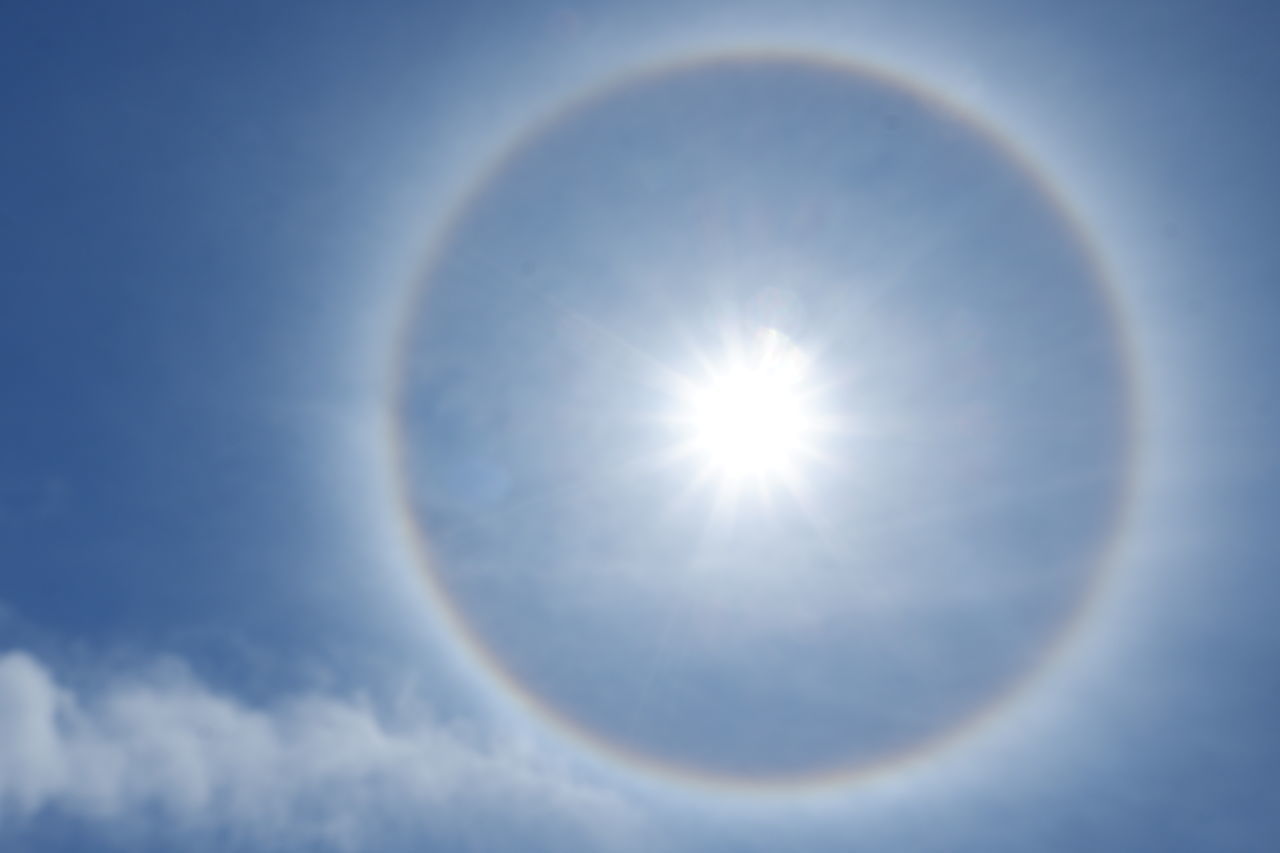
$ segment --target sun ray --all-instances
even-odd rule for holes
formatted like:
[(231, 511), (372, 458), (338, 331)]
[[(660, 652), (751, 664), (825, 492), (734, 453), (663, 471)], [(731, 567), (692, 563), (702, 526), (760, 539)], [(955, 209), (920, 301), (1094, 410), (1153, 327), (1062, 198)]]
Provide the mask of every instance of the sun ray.
[(766, 504), (779, 488), (795, 494), (804, 491), (803, 467), (820, 457), (817, 441), (826, 421), (815, 402), (817, 387), (811, 376), (811, 358), (776, 328), (761, 328), (749, 340), (727, 342), (726, 353), (718, 362), (702, 356), (697, 377), (684, 376), (679, 392), (681, 408), (675, 419), (683, 434), (675, 452), (695, 465), (694, 485), (713, 491), (714, 516), (730, 513), (739, 500), (751, 496)]

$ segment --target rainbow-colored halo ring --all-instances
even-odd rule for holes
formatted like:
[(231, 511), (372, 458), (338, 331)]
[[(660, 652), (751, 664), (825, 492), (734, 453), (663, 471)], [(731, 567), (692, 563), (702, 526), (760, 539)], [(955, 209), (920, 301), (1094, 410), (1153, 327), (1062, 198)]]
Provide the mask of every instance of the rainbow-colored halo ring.
[[(517, 134), (462, 192), (431, 241), (424, 270), (415, 282), (395, 348), (391, 434), (400, 515), (436, 613), (470, 663), (508, 696), (556, 730), (628, 766), (683, 783), (731, 791), (766, 792), (806, 790), (848, 784), (903, 767), (953, 745), (1002, 714), (1046, 672), (1083, 625), (1099, 597), (1127, 525), (1136, 473), (1134, 438), (1139, 411), (1136, 372), (1120, 306), (1100, 253), (1060, 192), (1017, 146), (978, 119), (914, 82), (851, 60), (805, 53), (747, 51), (694, 56), (630, 71), (572, 98)], [(403, 409), (408, 391), (408, 366), (415, 321), (438, 266), (474, 205), (524, 150), (573, 117), (633, 87), (685, 74), (733, 65), (804, 68), (847, 75), (898, 92), (974, 133), (1005, 159), (1052, 210), (1089, 266), (1107, 315), (1103, 319), (1112, 338), (1126, 410), (1121, 413), (1124, 469), (1112, 505), (1110, 524), (1097, 543), (1076, 600), (1025, 669), (982, 704), (948, 726), (889, 755), (792, 773), (741, 776), (677, 763), (625, 746), (584, 727), (519, 679), (454, 602), (431, 555), (431, 547), (415, 508), (415, 484), (410, 476)]]

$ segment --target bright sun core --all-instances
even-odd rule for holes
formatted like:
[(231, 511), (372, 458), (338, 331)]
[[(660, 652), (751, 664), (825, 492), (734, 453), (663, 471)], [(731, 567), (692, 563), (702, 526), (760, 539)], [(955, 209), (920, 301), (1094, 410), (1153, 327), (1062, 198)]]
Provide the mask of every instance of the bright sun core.
[(685, 420), (691, 432), (689, 438), (692, 449), (719, 475), (733, 480), (787, 476), (807, 450), (817, 422), (810, 407), (807, 384), (808, 360), (783, 334), (771, 328), (760, 332), (750, 351), (710, 371), (704, 381), (692, 385), (688, 391)]

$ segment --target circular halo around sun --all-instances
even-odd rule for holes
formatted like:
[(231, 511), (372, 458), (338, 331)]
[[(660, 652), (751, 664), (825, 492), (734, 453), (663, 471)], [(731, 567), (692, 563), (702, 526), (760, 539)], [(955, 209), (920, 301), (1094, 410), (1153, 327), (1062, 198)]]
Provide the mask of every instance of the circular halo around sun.
[[(1125, 498), (1129, 426), (1127, 367), (1097, 271), (1068, 220), (1003, 146), (910, 90), (857, 69), (772, 57), (693, 64), (606, 90), (527, 135), (468, 198), (440, 243), (406, 340), (398, 413), (403, 483), (438, 601), (471, 648), (527, 704), (607, 751), (693, 779), (759, 783), (847, 775), (909, 755), (965, 727), (1038, 666), (1087, 596)], [(780, 290), (802, 310), (742, 320), (761, 292)], [(748, 490), (797, 496), (725, 513), (722, 497)]]

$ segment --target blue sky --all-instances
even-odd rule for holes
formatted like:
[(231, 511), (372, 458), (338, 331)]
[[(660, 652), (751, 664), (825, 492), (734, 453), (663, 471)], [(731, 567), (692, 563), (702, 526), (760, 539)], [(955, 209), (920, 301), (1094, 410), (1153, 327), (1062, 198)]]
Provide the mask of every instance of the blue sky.
[[(1274, 23), (1266, 3), (959, 3), (250, 3), (27, 6), (1, 33), (3, 279), (0, 310), (0, 846), (17, 850), (452, 850), (1264, 851), (1278, 832), (1275, 573), (1277, 292)], [(804, 448), (763, 473), (706, 446), (708, 401), (744, 369), (758, 392), (780, 362), (806, 406)], [(767, 782), (910, 754), (917, 759), (805, 789)], [(735, 410), (730, 427), (774, 417), (773, 402)]]

